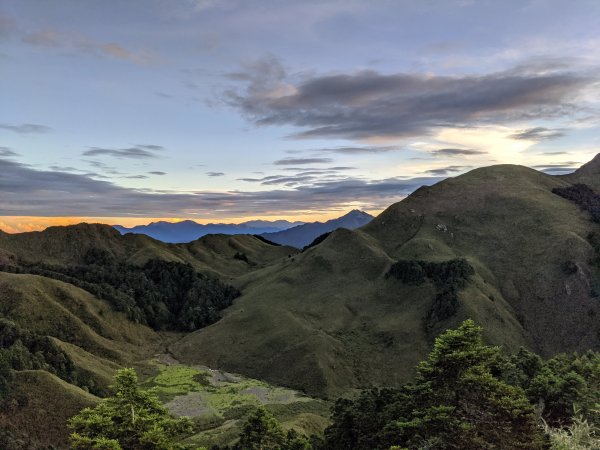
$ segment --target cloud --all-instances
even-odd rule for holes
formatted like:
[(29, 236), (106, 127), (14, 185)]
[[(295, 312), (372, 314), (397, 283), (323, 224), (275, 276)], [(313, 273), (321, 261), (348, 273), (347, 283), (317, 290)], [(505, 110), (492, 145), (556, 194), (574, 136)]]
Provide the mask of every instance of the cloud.
[(52, 28), (44, 29), (25, 33), (21, 33), (21, 41), (26, 44), (39, 47), (58, 48), (71, 48), (79, 52), (93, 56), (108, 57), (127, 61), (141, 65), (145, 65), (159, 62), (160, 58), (155, 54), (143, 51), (133, 51), (126, 48), (121, 44), (114, 42), (98, 42), (82, 33), (65, 33)]
[(385, 74), (370, 70), (344, 74), (314, 75), (289, 75), (278, 60), (271, 58), (261, 61), (242, 72), (228, 75), (240, 85), (224, 91), (224, 100), (257, 125), (295, 126), (303, 130), (293, 135), (297, 138), (331, 138), (354, 139), (411, 137), (431, 134), (440, 127), (473, 126), (480, 124), (514, 123), (525, 120), (562, 117), (579, 111), (582, 107), (584, 92), (598, 82), (598, 78), (564, 71), (541, 69), (534, 65), (482, 75), (445, 76), (426, 74), (404, 73)]
[(223, 176), (226, 174), (222, 172), (206, 172), (206, 174), (210, 177), (218, 177)]
[(153, 191), (121, 187), (109, 181), (95, 179), (90, 176), (68, 172), (39, 170), (11, 160), (0, 159), (0, 211), (7, 216), (75, 216), (79, 217), (126, 216), (177, 217), (201, 216), (206, 217), (233, 217), (246, 215), (297, 214), (304, 211), (323, 211), (339, 208), (346, 209), (351, 205), (359, 203), (366, 209), (381, 209), (398, 200), (422, 185), (440, 181), (440, 177), (427, 177), (411, 179), (392, 178), (372, 181), (350, 178), (317, 182), (311, 185), (292, 188), (250, 192), (245, 191), (176, 193), (165, 191)]
[(45, 133), (50, 132), (52, 129), (49, 127), (44, 125), (27, 123), (18, 125), (14, 125), (3, 123), (0, 125), (0, 129), (9, 130), (20, 134), (24, 134)]
[(438, 168), (427, 170), (426, 173), (437, 176), (443, 176), (448, 175), (451, 173), (460, 172), (471, 168), (471, 166), (459, 166), (453, 165), (446, 167), (442, 168)]
[(340, 146), (342, 147), (326, 148), (315, 150), (317, 151), (344, 154), (373, 154), (393, 152), (402, 150), (402, 148), (397, 146)]
[(159, 176), (163, 176), (168, 174), (167, 173), (162, 171), (151, 171), (147, 173), (150, 174)]
[(282, 159), (278, 160), (273, 163), (275, 165), (298, 165), (311, 164), (330, 163), (334, 161), (329, 158), (303, 158), (287, 157)]
[(564, 131), (559, 129), (551, 129), (543, 127), (536, 127), (522, 130), (508, 136), (513, 139), (528, 140), (539, 141), (556, 139), (565, 136)]
[(27, 34), (22, 37), (22, 41), (25, 43), (36, 46), (59, 47), (63, 46), (63, 40), (59, 33), (55, 30), (51, 29), (47, 29)]
[(17, 153), (13, 151), (8, 147), (0, 146), (0, 158), (4, 158), (9, 157), (18, 156), (18, 153)]
[(573, 161), (564, 161), (566, 162), (535, 165), (531, 166), (533, 168), (549, 174), (560, 174), (565, 173), (572, 172), (581, 166), (581, 162)]
[(471, 149), (447, 148), (444, 148), (435, 150), (431, 151), (431, 153), (437, 156), (464, 156), (479, 155), (486, 154), (487, 152)]
[(162, 146), (150, 145), (139, 145), (134, 147), (119, 149), (114, 149), (95, 147), (91, 147), (82, 153), (85, 156), (109, 156), (118, 158), (141, 159), (155, 158), (158, 157), (154, 152), (162, 149)]

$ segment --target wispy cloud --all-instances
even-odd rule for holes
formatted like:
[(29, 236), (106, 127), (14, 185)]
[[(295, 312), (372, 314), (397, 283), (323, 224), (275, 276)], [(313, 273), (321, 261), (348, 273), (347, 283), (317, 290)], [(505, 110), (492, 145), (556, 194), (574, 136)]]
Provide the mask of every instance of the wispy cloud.
[(1, 129), (12, 131), (16, 133), (23, 134), (46, 133), (52, 130), (50, 127), (44, 125), (27, 123), (16, 125), (11, 124), (1, 123), (0, 128)]
[(134, 63), (140, 65), (146, 65), (160, 62), (161, 58), (153, 52), (143, 51), (136, 51), (128, 49), (122, 44), (115, 42), (103, 42), (97, 41), (86, 35), (80, 32), (76, 33), (66, 33), (53, 28), (46, 28), (44, 29), (21, 33), (21, 41), (26, 44), (39, 47), (56, 48), (69, 48), (84, 54), (100, 57), (108, 57), (122, 60)]
[(109, 156), (118, 158), (141, 159), (155, 158), (159, 156), (155, 152), (163, 149), (163, 146), (153, 145), (139, 145), (132, 147), (119, 149), (115, 149), (95, 147), (91, 147), (82, 153), (85, 156), (89, 156), (93, 157), (98, 156)]
[(162, 176), (167, 175), (167, 172), (159, 171), (149, 171), (151, 172), (147, 172), (152, 175)]
[(207, 175), (210, 177), (220, 177), (225, 175), (225, 173), (221, 172), (214, 172), (210, 171), (212, 172), (206, 172), (206, 176)]
[(471, 166), (459, 166), (453, 165), (451, 166), (447, 166), (447, 167), (431, 169), (426, 171), (426, 173), (437, 176), (445, 176), (451, 174), (449, 173), (454, 173), (464, 171), (471, 168)]
[(15, 152), (8, 147), (0, 146), (0, 157), (11, 157), (18, 156), (18, 153)]
[(471, 149), (449, 148), (443, 148), (441, 149), (434, 150), (430, 152), (437, 156), (461, 156), (482, 155), (488, 152), (477, 150)]
[(302, 158), (288, 157), (276, 161), (275, 160), (273, 164), (278, 166), (293, 165), (318, 164), (323, 163), (330, 163), (334, 161), (330, 158)]
[(398, 200), (423, 184), (431, 184), (441, 179), (437, 177), (428, 177), (409, 179), (392, 178), (372, 181), (353, 178), (326, 181), (294, 188), (247, 192), (243, 191), (178, 193), (166, 191), (157, 192), (153, 191), (125, 188), (108, 181), (95, 179), (90, 176), (63, 171), (46, 171), (5, 159), (0, 159), (0, 210), (4, 215), (25, 216), (133, 216), (140, 215), (162, 217), (184, 217), (192, 215), (201, 215), (207, 217), (218, 215), (222, 217), (249, 215), (296, 214), (305, 211), (325, 211), (337, 208), (347, 209), (348, 205), (355, 205), (359, 202), (367, 209), (381, 209)]
[(386, 153), (398, 151), (402, 150), (402, 147), (394, 146), (339, 146), (341, 147), (325, 148), (319, 149), (315, 151), (317, 151), (334, 153), (350, 155), (357, 154), (373, 154)]
[(513, 139), (539, 141), (556, 139), (565, 136), (564, 130), (560, 129), (553, 129), (542, 127), (536, 127), (532, 128), (521, 130), (509, 136)]

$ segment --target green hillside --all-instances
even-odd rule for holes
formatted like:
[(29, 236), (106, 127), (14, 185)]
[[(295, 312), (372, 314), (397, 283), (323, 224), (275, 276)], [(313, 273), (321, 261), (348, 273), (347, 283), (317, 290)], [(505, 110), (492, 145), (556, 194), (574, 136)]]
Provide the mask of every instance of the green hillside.
[(77, 225), (61, 227), (51, 227), (43, 231), (12, 234), (0, 233), (0, 264), (7, 263), (16, 258), (29, 263), (40, 263), (62, 266), (82, 263), (90, 250), (101, 250), (113, 256), (116, 260), (136, 265), (142, 265), (151, 260), (169, 261), (190, 264), (197, 270), (212, 273), (222, 277), (235, 277), (265, 266), (280, 258), (299, 252), (294, 247), (271, 245), (252, 235), (208, 235), (188, 244), (167, 244), (139, 234), (122, 235), (113, 228), (107, 225), (82, 223)]
[[(487, 339), (511, 349), (524, 345), (547, 356), (556, 352), (598, 348), (600, 302), (593, 296), (597, 270), (589, 264), (595, 253), (586, 237), (597, 226), (573, 203), (551, 192), (554, 188), (568, 185), (570, 179), (547, 175), (525, 167), (505, 165), (479, 169), (416, 191), (406, 199), (393, 205), (360, 231), (337, 230), (320, 244), (296, 256), (240, 278), (243, 295), (226, 312), (222, 321), (189, 335), (170, 348), (182, 361), (199, 362), (303, 390), (307, 393), (330, 396), (358, 387), (399, 384), (411, 377), (414, 364), (425, 355), (435, 334), (469, 317), (485, 325)], [(393, 263), (399, 260), (440, 262), (464, 257), (476, 272), (458, 292), (457, 308), (451, 316), (430, 323), (426, 320), (439, 295), (430, 278), (418, 286), (385, 276)], [(574, 272), (564, 267), (577, 267)]]

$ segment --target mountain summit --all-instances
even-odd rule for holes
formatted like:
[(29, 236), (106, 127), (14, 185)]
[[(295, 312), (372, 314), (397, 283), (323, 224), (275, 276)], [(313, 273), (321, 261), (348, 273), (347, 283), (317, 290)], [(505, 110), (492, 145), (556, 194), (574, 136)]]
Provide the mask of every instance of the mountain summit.
[(477, 169), (418, 190), (390, 207), (366, 225), (356, 230), (339, 229), (293, 258), (284, 259), (245, 278), (242, 294), (218, 323), (189, 335), (170, 348), (178, 359), (251, 375), (318, 395), (331, 396), (356, 388), (400, 384), (413, 376), (412, 367), (424, 357), (436, 335), (470, 317), (485, 326), (486, 340), (512, 350), (524, 346), (544, 355), (600, 348), (599, 289), (600, 231), (588, 213), (559, 193), (583, 181), (598, 186), (600, 175), (594, 172), (583, 178), (589, 165), (573, 177), (553, 176), (523, 166), (499, 165)]
[(317, 222), (304, 224), (284, 230), (272, 233), (263, 233), (261, 236), (273, 242), (284, 245), (288, 245), (299, 248), (302, 248), (308, 245), (321, 235), (331, 232), (339, 228), (344, 228), (352, 230), (362, 227), (371, 221), (374, 217), (369, 214), (359, 210), (353, 210), (341, 217), (324, 222)]

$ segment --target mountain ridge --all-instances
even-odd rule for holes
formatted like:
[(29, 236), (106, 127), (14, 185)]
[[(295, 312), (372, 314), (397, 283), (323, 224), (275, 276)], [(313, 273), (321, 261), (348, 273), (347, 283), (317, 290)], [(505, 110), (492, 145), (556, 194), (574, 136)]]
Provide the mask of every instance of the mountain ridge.
[(261, 220), (254, 220), (243, 222), (238, 224), (228, 223), (215, 223), (201, 224), (191, 220), (184, 220), (179, 222), (174, 222), (160, 221), (152, 222), (147, 225), (139, 225), (129, 228), (119, 225), (112, 226), (122, 234), (132, 233), (135, 234), (144, 234), (160, 241), (170, 243), (188, 243), (209, 234), (261, 234), (261, 233), (278, 231), (299, 225), (305, 222), (290, 222), (286, 220), (267, 221)]
[(365, 225), (374, 218), (369, 214), (355, 209), (340, 217), (324, 222), (307, 223), (276, 232), (270, 233), (262, 233), (261, 236), (273, 242), (284, 245), (289, 245), (298, 248), (302, 248), (309, 245), (318, 237), (322, 235), (333, 231), (339, 228), (355, 229)]

